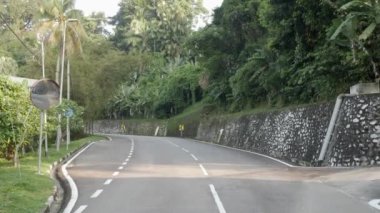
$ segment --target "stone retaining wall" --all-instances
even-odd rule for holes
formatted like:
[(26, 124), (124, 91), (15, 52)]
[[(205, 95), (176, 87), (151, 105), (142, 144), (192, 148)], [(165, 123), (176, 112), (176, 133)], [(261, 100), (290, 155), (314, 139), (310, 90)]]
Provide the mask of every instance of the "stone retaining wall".
[[(319, 164), (318, 157), (332, 114), (335, 102), (325, 103), (299, 107), (277, 111), (246, 115), (238, 118), (225, 116), (214, 117), (200, 120), (196, 131), (192, 130), (196, 139), (220, 144), (241, 149), (253, 151), (274, 157), (294, 164), (311, 166)], [(363, 95), (344, 98), (331, 140), (329, 144), (323, 165), (336, 166), (357, 166), (380, 165), (380, 95)], [(167, 121), (146, 122), (140, 121), (104, 121), (95, 121), (95, 132), (108, 133), (120, 133), (142, 135), (153, 135), (159, 126), (158, 136), (166, 136), (167, 130)]]
[(202, 121), (198, 129), (198, 134), (196, 138), (200, 140), (211, 141), (224, 145), (265, 154), (280, 159), (297, 164), (316, 164), (319, 153), (333, 109), (333, 103), (322, 104), (266, 113), (262, 113), (240, 117), (239, 119), (217, 118)]

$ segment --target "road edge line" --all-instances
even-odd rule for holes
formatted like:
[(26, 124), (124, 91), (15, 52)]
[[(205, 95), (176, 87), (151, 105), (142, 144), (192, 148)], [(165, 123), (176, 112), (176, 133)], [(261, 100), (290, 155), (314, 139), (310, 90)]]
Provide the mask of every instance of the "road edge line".
[(67, 181), (68, 181), (71, 192), (71, 196), (69, 201), (64, 210), (63, 213), (70, 213), (74, 207), (76, 202), (78, 198), (78, 190), (76, 185), (74, 181), (70, 175), (69, 174), (66, 168), (71, 162), (96, 142), (92, 142), (85, 147), (64, 164), (61, 169), (64, 176)]
[[(236, 148), (223, 145), (210, 142), (202, 141), (194, 139), (191, 139), (195, 142), (206, 144), (214, 145), (217, 146), (233, 150), (238, 151), (244, 152), (260, 156), (277, 162), (287, 166), (291, 168), (298, 168), (296, 167), (302, 168), (306, 168), (308, 167), (298, 166), (293, 165), (281, 160), (270, 156), (255, 152), (241, 149)], [(313, 168), (315, 168), (314, 166)]]

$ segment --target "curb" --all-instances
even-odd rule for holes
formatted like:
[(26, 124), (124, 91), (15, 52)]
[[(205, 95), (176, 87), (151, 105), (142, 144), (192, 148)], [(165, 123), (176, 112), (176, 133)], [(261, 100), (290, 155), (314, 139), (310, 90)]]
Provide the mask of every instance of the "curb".
[[(50, 163), (49, 170), (47, 171), (50, 175), (50, 178), (54, 180), (55, 182), (55, 186), (53, 187), (53, 191), (45, 203), (45, 207), (41, 211), (45, 213), (57, 212), (61, 212), (64, 203), (65, 204), (66, 203), (68, 194), (69, 193), (66, 193), (71, 191), (70, 187), (68, 185), (66, 178), (62, 175), (60, 173), (62, 164), (68, 160), (70, 158), (76, 153), (83, 149), (85, 147), (94, 142), (88, 142), (77, 149), (68, 153), (63, 157), (56, 161), (51, 164)], [(56, 206), (56, 209), (53, 210), (53, 206)], [(108, 141), (111, 138), (107, 137)]]
[[(82, 145), (82, 148), (77, 150), (74, 156), (70, 157), (61, 168), (61, 171), (63, 175), (63, 179), (64, 179), (66, 183), (66, 189), (64, 194), (66, 197), (65, 201), (69, 201), (65, 204), (67, 205), (61, 205), (61, 210), (63, 206), (65, 206), (63, 212), (71, 212), (77, 200), (78, 195), (78, 191), (75, 183), (71, 176), (69, 175), (67, 170), (66, 169), (67, 166), (77, 157), (85, 151), (96, 142), (90, 142), (92, 143), (87, 144), (83, 147)], [(69, 198), (67, 197), (68, 195), (67, 190), (67, 183), (69, 187), (71, 192)]]
[(46, 206), (44, 208), (42, 212), (47, 213), (52, 212), (52, 207), (54, 203), (58, 201), (59, 191), (59, 189), (62, 189), (62, 187), (59, 180), (58, 180), (56, 172), (57, 168), (59, 168), (61, 163), (69, 157), (72, 153), (73, 152), (70, 152), (62, 158), (61, 158), (57, 161), (53, 162), (49, 167), (48, 173), (50, 174), (50, 178), (54, 180), (56, 183), (56, 184), (53, 188), (53, 190), (52, 195), (48, 197), (47, 201), (45, 203)]

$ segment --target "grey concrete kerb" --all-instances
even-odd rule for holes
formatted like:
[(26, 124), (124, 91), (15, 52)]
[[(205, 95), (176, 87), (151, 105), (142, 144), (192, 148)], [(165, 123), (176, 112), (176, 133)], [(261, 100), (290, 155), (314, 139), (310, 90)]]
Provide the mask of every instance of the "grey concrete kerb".
[[(57, 201), (58, 200), (59, 192), (59, 188), (60, 186), (55, 185), (51, 196), (49, 196), (49, 197), (45, 203), (46, 206), (44, 207), (43, 212), (47, 213), (48, 212), (52, 212), (52, 209), (53, 203)], [(72, 151), (65, 156), (52, 164), (49, 166), (49, 170), (47, 171), (50, 175), (50, 178), (54, 180), (55, 182), (59, 184), (59, 180), (57, 180), (55, 172), (58, 166), (69, 157), (72, 153)]]
[[(62, 169), (63, 164), (70, 160), (75, 154), (79, 152), (86, 147), (95, 142), (88, 142), (74, 151), (70, 152), (63, 157), (53, 163), (49, 167), (48, 173), (50, 174), (50, 178), (54, 180), (56, 184), (54, 187), (52, 194), (47, 200), (43, 209), (42, 212), (49, 213), (54, 212), (58, 212), (66, 205), (65, 201), (69, 200), (68, 195), (72, 189), (68, 183), (66, 176), (60, 174)], [(109, 137), (106, 137), (108, 141), (113, 140)], [(60, 196), (64, 196), (61, 199)]]

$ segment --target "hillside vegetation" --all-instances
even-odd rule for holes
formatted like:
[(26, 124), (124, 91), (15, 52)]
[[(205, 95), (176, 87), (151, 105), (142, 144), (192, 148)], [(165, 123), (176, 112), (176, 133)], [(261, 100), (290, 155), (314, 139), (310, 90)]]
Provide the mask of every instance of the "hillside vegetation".
[[(107, 18), (101, 13), (95, 13), (87, 17), (82, 12), (72, 7), (66, 8), (66, 16), (80, 21), (86, 34), (82, 40), (81, 53), (70, 52), (67, 57), (71, 63), (72, 98), (85, 108), (86, 119), (105, 118), (169, 118), (179, 114), (188, 107), (200, 102), (218, 113), (246, 111), (258, 107), (277, 107), (330, 100), (348, 89), (351, 84), (373, 81), (379, 77), (380, 48), (379, 35), (380, 3), (376, 1), (322, 0), (313, 1), (303, 0), (225, 0), (220, 8), (215, 9), (212, 22), (202, 29), (194, 30), (195, 18), (206, 13), (201, 0), (194, 1), (186, 0), (155, 0), (121, 0), (119, 13), (107, 21), (115, 26), (115, 32), (107, 32), (106, 28)], [(41, 2), (60, 4), (58, 0), (24, 1), (6, 1), (7, 7), (1, 7), (0, 54), (0, 71), (27, 77), (40, 78), (40, 44), (36, 38), (36, 32), (40, 32), (41, 17)], [(55, 79), (59, 47), (47, 42), (46, 63), (47, 77)], [(18, 40), (5, 24), (9, 25), (24, 43)], [(65, 5), (71, 5), (72, 0), (65, 0)]]

